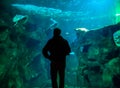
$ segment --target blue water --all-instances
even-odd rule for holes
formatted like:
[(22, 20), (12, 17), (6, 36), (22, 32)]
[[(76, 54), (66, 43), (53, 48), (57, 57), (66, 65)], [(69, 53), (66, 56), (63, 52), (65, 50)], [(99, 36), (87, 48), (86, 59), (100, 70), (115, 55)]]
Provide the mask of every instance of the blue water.
[[(114, 62), (118, 60), (119, 54), (119, 48), (114, 43), (113, 37), (113, 33), (111, 32), (112, 28), (119, 30), (115, 27), (105, 27), (107, 26), (116, 24), (116, 0), (59, 0), (16, 0), (10, 5), (13, 7), (13, 11), (12, 15), (8, 16), (11, 25), (10, 28), (10, 37), (7, 36), (8, 31), (3, 32), (0, 34), (1, 38), (0, 39), (0, 44), (2, 39), (8, 39), (8, 41), (2, 49), (0, 45), (0, 53), (4, 53), (1, 60), (6, 64), (0, 64), (3, 69), (2, 65), (6, 65), (6, 68), (11, 68), (6, 70), (5, 69), (5, 73), (10, 73), (7, 75), (3, 75), (3, 79), (9, 88), (51, 88), (50, 71), (50, 61), (44, 57), (43, 58), (42, 51), (43, 47), (46, 43), (53, 35), (53, 29), (57, 27), (62, 30), (62, 36), (67, 39), (71, 47), (71, 53), (66, 58), (65, 84), (65, 88), (103, 88), (100, 86), (104, 86), (104, 88), (108, 88), (112, 85), (112, 83), (102, 84), (102, 75), (107, 68), (108, 72), (110, 69), (105, 66), (109, 65), (110, 63), (115, 64)], [(0, 25), (2, 22), (2, 18), (0, 18)], [(15, 17), (17, 14), (19, 17), (15, 19)], [(11, 58), (8, 60), (7, 55)], [(98, 32), (95, 31), (99, 28)], [(6, 76), (8, 79), (6, 82)], [(106, 85), (109, 85), (109, 87), (106, 87)], [(9, 60), (12, 62), (8, 63)], [(4, 26), (2, 27), (4, 31)], [(114, 71), (111, 71), (111, 75), (112, 73)], [(7, 47), (7, 49), (3, 49)], [(113, 61), (112, 63), (111, 57)], [(2, 84), (1, 79), (0, 82)], [(4, 46), (4, 41), (3, 44)], [(8, 55), (11, 54), (13, 55)], [(118, 66), (120, 65), (115, 65)], [(2, 75), (2, 70), (1, 73)], [(108, 77), (109, 79), (109, 74)]]

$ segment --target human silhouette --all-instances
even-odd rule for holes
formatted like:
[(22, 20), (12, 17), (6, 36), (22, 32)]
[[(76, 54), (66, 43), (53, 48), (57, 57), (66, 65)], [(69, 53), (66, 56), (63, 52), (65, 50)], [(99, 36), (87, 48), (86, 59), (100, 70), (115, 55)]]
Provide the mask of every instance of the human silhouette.
[[(51, 77), (52, 83), (52, 88), (64, 88), (64, 81), (65, 73), (66, 59), (66, 55), (70, 55), (69, 54), (71, 51), (70, 47), (67, 40), (64, 39), (60, 34), (61, 34), (61, 30), (59, 28), (55, 28), (54, 30), (54, 34), (52, 38), (49, 40), (48, 41), (44, 48), (43, 49), (43, 55), (51, 61), (50, 70)], [(57, 78), (59, 75), (59, 83), (57, 83)]]

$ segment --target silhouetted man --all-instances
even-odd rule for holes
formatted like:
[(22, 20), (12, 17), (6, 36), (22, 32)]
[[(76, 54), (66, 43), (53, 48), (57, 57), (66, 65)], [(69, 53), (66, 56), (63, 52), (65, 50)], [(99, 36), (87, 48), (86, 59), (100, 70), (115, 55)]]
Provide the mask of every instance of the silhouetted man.
[[(60, 37), (61, 31), (59, 28), (55, 28), (54, 30), (54, 34), (53, 38), (50, 39), (47, 43), (43, 49), (43, 55), (51, 61), (51, 70), (50, 74), (51, 72), (52, 87), (53, 88), (64, 88), (64, 81), (65, 71), (66, 59), (66, 55), (70, 55), (69, 54), (71, 50), (70, 49), (69, 43), (68, 45), (67, 39), (66, 41), (61, 35)], [(57, 73), (59, 76), (59, 86), (57, 83)]]

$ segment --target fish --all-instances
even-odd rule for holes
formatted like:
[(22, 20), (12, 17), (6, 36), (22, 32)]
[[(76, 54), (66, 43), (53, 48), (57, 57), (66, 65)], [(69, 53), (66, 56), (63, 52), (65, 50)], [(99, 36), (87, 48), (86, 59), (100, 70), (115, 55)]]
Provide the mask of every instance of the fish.
[(12, 4), (12, 6), (21, 11), (27, 14), (28, 15), (38, 15), (52, 18), (55, 19), (53, 18), (59, 19), (64, 18), (66, 21), (66, 19), (70, 19), (73, 20), (73, 18), (79, 17), (83, 18), (81, 17), (87, 15), (85, 14), (84, 14), (81, 12), (65, 11), (60, 10), (62, 9), (58, 9), (52, 8), (42, 7), (30, 4)]
[(25, 24), (27, 22), (28, 18), (28, 16), (20, 15), (16, 15), (15, 17), (14, 15), (13, 22), (15, 23), (14, 26), (18, 24)]

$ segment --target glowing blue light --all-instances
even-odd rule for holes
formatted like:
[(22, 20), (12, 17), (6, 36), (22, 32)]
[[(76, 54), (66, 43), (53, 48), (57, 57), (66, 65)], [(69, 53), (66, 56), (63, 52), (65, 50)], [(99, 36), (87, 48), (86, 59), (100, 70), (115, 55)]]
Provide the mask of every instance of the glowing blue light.
[(70, 55), (75, 55), (75, 52), (70, 52)]
[(114, 6), (114, 1), (112, 0), (99, 0), (101, 1), (95, 0), (91, 0), (93, 1), (89, 2), (89, 6), (92, 6), (89, 8), (96, 9), (98, 11), (102, 11), (102, 12), (110, 9), (111, 7), (112, 9), (111, 5)]
[(116, 16), (120, 16), (120, 12), (119, 14), (116, 14)]

